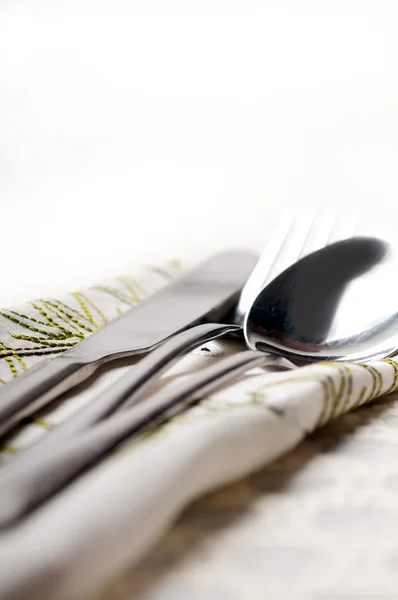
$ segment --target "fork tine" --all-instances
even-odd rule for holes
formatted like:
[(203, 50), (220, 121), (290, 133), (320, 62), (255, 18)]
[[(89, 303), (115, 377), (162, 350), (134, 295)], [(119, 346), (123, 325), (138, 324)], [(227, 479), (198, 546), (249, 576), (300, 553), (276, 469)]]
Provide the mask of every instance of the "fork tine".
[(313, 221), (302, 250), (300, 254), (300, 258), (325, 246), (343, 239), (346, 239), (354, 236), (358, 225), (358, 219), (355, 215), (339, 214), (334, 210), (330, 210), (324, 213), (320, 213), (314, 217)]
[(259, 290), (297, 260), (331, 243), (354, 235), (357, 219), (352, 217), (339, 216), (332, 210), (322, 213), (317, 213), (313, 210), (308, 210), (300, 214), (291, 212), (281, 219), (268, 241), (240, 297), (237, 313), (241, 320), (244, 316)]
[(296, 214), (288, 236), (285, 241), (277, 258), (269, 272), (267, 273), (263, 283), (266, 284), (299, 259), (303, 248), (305, 244), (314, 220), (314, 211), (306, 211), (300, 214)]
[(352, 214), (344, 214), (339, 216), (335, 220), (334, 224), (330, 232), (329, 238), (327, 243), (329, 244), (340, 240), (349, 238), (354, 236), (357, 230), (359, 220), (357, 216)]
[(239, 301), (236, 313), (236, 322), (242, 321), (248, 309), (261, 288), (294, 262), (300, 258), (302, 250), (305, 244), (314, 220), (314, 211), (307, 211), (301, 214), (290, 212), (281, 219), (267, 243), (260, 257), (243, 290)]
[(268, 276), (277, 260), (280, 253), (291, 231), (294, 221), (294, 213), (287, 215), (280, 221), (269, 239), (243, 289), (240, 297), (236, 311), (238, 318), (243, 318), (259, 290), (263, 287), (264, 283), (268, 280)]
[(329, 241), (331, 232), (334, 226), (336, 219), (336, 215), (334, 211), (328, 211), (325, 213), (320, 213), (314, 218), (311, 229), (307, 238), (306, 242), (300, 255), (301, 258), (325, 246)]

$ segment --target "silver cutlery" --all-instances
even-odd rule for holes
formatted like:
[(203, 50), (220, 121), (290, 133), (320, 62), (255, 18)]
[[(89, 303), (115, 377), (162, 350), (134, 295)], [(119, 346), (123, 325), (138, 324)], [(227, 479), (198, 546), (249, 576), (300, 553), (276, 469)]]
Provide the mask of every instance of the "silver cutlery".
[[(382, 296), (391, 297), (391, 276), (396, 268), (396, 261), (391, 248), (386, 243), (370, 238), (355, 238), (331, 246), (301, 260), (278, 277), (261, 292), (245, 320), (244, 329), (248, 343), (264, 350), (272, 349), (291, 358), (295, 357), (301, 359), (305, 356), (310, 360), (368, 360), (392, 354), (397, 348), (397, 317), (393, 295), (389, 313), (384, 304), (380, 311), (372, 305), (372, 311), (362, 311), (356, 326), (362, 324), (361, 335), (354, 328), (350, 335), (342, 335), (336, 324), (341, 318), (350, 315), (351, 304), (355, 294), (355, 283), (358, 279), (360, 294), (372, 291), (376, 286)], [(179, 379), (132, 408), (127, 408), (136, 398), (130, 397), (122, 412), (93, 427), (83, 434), (59, 440), (51, 446), (39, 444), (4, 468), (0, 476), (0, 485), (2, 501), (0, 508), (0, 525), (5, 527), (33, 508), (113, 447), (159, 418), (164, 419), (181, 410), (192, 400), (192, 394), (206, 394), (231, 378), (255, 366), (267, 364), (271, 356), (250, 349), (225, 359), (198, 373)], [(343, 331), (350, 331), (352, 323), (343, 321)], [(321, 290), (311, 298), (307, 292)], [(282, 309), (269, 310), (279, 303)], [(300, 279), (306, 284), (300, 289)], [(259, 326), (263, 326), (263, 332), (259, 335)], [(327, 311), (318, 309), (325, 306), (327, 302)], [(159, 349), (152, 353), (152, 357), (159, 353)]]
[[(239, 332), (248, 308), (263, 286), (284, 269), (309, 252), (314, 251), (331, 240), (337, 223), (339, 232), (344, 228), (343, 232), (348, 233), (347, 225), (352, 228), (352, 224), (348, 221), (339, 222), (333, 215), (327, 214), (316, 220), (314, 213), (305, 213), (301, 216), (289, 215), (280, 221), (242, 289), (228, 324), (215, 323), (199, 325), (169, 339), (142, 359), (133, 369), (111, 387), (79, 411), (75, 415), (37, 443), (35, 447), (49, 448), (58, 441), (80, 432), (112, 413), (129, 397), (129, 405), (137, 399), (135, 392), (142, 394), (154, 377), (158, 377), (184, 354), (211, 340), (229, 333)], [(287, 366), (289, 362), (275, 357), (275, 361)]]
[(86, 379), (101, 365), (108, 361), (149, 351), (177, 332), (201, 322), (219, 320), (234, 305), (242, 287), (256, 263), (256, 257), (252, 252), (236, 251), (216, 255), (129, 310), (69, 350), (54, 358), (44, 360), (2, 388), (0, 394), (0, 436), (6, 433), (23, 419), (31, 415), (64, 392)]

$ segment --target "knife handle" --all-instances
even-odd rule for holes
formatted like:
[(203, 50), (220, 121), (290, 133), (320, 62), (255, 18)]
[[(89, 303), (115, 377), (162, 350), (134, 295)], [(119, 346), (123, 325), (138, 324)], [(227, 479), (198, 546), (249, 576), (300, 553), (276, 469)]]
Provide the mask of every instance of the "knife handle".
[(99, 365), (91, 364), (76, 356), (64, 354), (53, 358), (44, 360), (19, 376), (17, 380), (6, 388), (0, 404), (0, 436), (5, 434), (25, 418), (31, 415), (38, 409), (89, 376)]

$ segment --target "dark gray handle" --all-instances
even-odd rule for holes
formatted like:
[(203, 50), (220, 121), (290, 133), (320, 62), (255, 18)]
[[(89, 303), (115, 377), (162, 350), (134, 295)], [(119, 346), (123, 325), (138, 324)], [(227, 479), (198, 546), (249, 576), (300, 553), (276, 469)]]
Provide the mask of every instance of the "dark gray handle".
[(81, 472), (86, 469), (114, 447), (160, 418), (164, 419), (183, 410), (194, 393), (209, 393), (230, 379), (255, 366), (263, 365), (270, 359), (269, 355), (255, 351), (244, 351), (224, 359), (205, 369), (191, 375), (186, 380), (180, 379), (169, 384), (141, 403), (98, 424), (82, 434), (63, 440), (50, 452), (45, 452), (39, 463), (36, 454), (33, 450), (22, 456), (20, 462), (16, 459), (0, 471), (0, 529), (11, 525), (60, 489)]
[(39, 462), (44, 454), (51, 450), (61, 440), (85, 430), (95, 423), (108, 416), (121, 405), (126, 408), (135, 404), (147, 386), (152, 383), (154, 376), (158, 377), (169, 368), (185, 354), (205, 343), (228, 333), (240, 331), (242, 327), (235, 325), (209, 323), (197, 326), (180, 333), (167, 340), (160, 346), (141, 359), (135, 366), (113, 385), (95, 398), (64, 423), (59, 426), (38, 442), (29, 452), (34, 452)]
[(0, 403), (0, 436), (9, 431), (23, 419), (29, 416), (64, 392), (85, 379), (93, 372), (98, 365), (89, 365), (81, 359), (65, 354), (43, 361), (18, 377), (15, 381), (7, 385)]

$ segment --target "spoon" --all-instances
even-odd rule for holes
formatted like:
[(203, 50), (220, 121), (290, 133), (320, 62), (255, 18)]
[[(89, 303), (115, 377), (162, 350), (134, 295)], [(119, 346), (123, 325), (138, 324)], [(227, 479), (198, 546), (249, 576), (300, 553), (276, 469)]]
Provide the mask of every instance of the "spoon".
[[(192, 395), (209, 393), (230, 379), (256, 366), (262, 366), (285, 358), (303, 363), (322, 360), (367, 362), (392, 355), (398, 348), (398, 317), (394, 285), (397, 262), (393, 246), (376, 238), (351, 238), (331, 245), (307, 256), (291, 266), (263, 289), (253, 303), (244, 320), (243, 330), (247, 344), (251, 350), (242, 351), (203, 370), (170, 383), (144, 401), (131, 408), (139, 396), (140, 383), (156, 372), (156, 362), (158, 358), (163, 370), (168, 358), (174, 358), (181, 348), (177, 338), (187, 340), (202, 339), (203, 331), (197, 328), (181, 333), (143, 359), (135, 368), (112, 387), (112, 397), (122, 392), (125, 398), (127, 383), (136, 390), (123, 406), (122, 412), (94, 426), (82, 435), (73, 435), (65, 439), (51, 439), (55, 432), (2, 470), (0, 478), (0, 527), (9, 525), (39, 504), (114, 447), (160, 418), (165, 419), (182, 410), (192, 399)], [(134, 383), (132, 376), (137, 370), (136, 377)]]
[(266, 351), (271, 349), (286, 357), (310, 362), (319, 361), (342, 361), (367, 362), (387, 357), (398, 349), (398, 301), (395, 281), (398, 264), (395, 248), (385, 240), (367, 237), (356, 237), (333, 244), (309, 255), (287, 269), (261, 291), (246, 315), (244, 323), (244, 333), (248, 348)]

